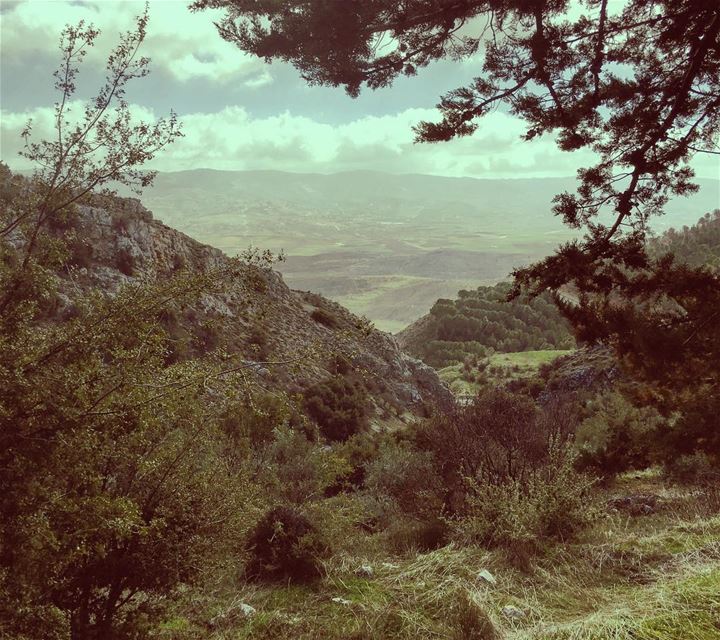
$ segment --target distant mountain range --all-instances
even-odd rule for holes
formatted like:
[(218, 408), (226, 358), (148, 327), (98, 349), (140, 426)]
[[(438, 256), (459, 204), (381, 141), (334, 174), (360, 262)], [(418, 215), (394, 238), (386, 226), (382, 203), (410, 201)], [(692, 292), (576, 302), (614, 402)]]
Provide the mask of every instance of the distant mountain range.
[[(291, 287), (327, 294), (355, 312), (366, 315), (382, 329), (397, 331), (428, 311), (438, 297), (454, 297), (458, 289), (493, 283), (506, 277), (511, 269), (551, 253), (558, 243), (574, 236), (551, 212), (552, 197), (564, 191), (574, 191), (575, 178), (515, 179), (476, 179), (361, 171), (325, 175), (262, 171), (232, 171), (198, 170), (158, 174), (155, 185), (144, 193), (143, 202), (163, 221), (232, 255), (251, 245), (286, 252), (288, 259), (280, 268)], [(657, 232), (693, 224), (706, 212), (720, 207), (720, 181), (702, 179), (700, 192), (687, 198), (673, 200), (667, 207), (668, 214), (651, 222)]]

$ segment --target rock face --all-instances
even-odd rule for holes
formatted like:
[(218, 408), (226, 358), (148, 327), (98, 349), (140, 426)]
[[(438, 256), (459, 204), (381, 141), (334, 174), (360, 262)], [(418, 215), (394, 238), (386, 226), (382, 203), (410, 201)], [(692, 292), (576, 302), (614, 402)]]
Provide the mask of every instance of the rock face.
[(545, 389), (538, 398), (540, 402), (544, 402), (559, 394), (566, 394), (581, 391), (593, 391), (598, 392), (611, 387), (622, 377), (615, 356), (610, 348), (602, 345), (595, 345), (581, 348), (569, 355), (562, 357), (555, 361), (552, 375), (547, 381)]
[[(452, 396), (430, 367), (404, 353), (395, 338), (377, 330), (366, 320), (355, 316), (339, 305), (316, 294), (291, 290), (277, 273), (268, 267), (243, 261), (238, 266), (238, 276), (219, 292), (207, 294), (178, 320), (187, 330), (201, 332), (208, 324), (220, 327), (212, 339), (230, 353), (239, 353), (256, 365), (248, 368), (261, 385), (295, 393), (338, 372), (338, 359), (372, 386), (373, 424), (397, 426), (425, 413), (431, 405), (444, 406), (452, 402)], [(137, 199), (116, 198), (109, 205), (82, 208), (74, 250), (83, 256), (68, 275), (67, 303), (71, 304), (72, 290), (96, 288), (111, 294), (124, 285), (155, 274), (169, 275), (182, 269), (200, 272), (230, 264), (231, 260), (220, 251), (202, 244), (154, 219)]]

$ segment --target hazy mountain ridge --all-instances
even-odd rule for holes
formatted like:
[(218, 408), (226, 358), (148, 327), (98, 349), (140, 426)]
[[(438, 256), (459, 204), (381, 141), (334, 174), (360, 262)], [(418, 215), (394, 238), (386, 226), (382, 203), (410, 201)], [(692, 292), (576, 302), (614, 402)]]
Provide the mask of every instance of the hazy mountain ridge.
[[(478, 179), (361, 171), (332, 174), (307, 174), (272, 171), (219, 171), (202, 169), (157, 175), (155, 185), (145, 193), (144, 202), (165, 222), (232, 255), (252, 245), (288, 253), (288, 261), (279, 267), (291, 287), (309, 289), (331, 297), (389, 330), (399, 330), (428, 311), (438, 297), (453, 296), (461, 288), (489, 285), (505, 278), (512, 269), (550, 254), (559, 242), (573, 237), (572, 231), (549, 213), (554, 195), (575, 188), (575, 178), (515, 179)], [(657, 231), (694, 223), (703, 213), (716, 207), (720, 201), (720, 181), (699, 180), (701, 191), (689, 198), (671, 201), (668, 215), (652, 221)], [(395, 305), (388, 305), (387, 295), (391, 295)]]

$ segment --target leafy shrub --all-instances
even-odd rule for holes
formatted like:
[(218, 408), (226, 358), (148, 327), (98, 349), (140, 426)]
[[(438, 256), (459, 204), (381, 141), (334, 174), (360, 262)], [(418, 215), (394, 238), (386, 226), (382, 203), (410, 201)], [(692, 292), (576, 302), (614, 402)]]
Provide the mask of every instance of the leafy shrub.
[(76, 236), (68, 244), (69, 256), (67, 262), (68, 266), (83, 268), (88, 268), (92, 266), (94, 255), (94, 248), (90, 242)]
[(307, 582), (321, 575), (320, 559), (326, 554), (327, 548), (317, 528), (301, 513), (289, 507), (276, 507), (269, 511), (257, 524), (251, 535), (247, 545), (251, 558), (246, 567), (246, 572), (249, 578), (257, 580)]
[(116, 257), (116, 265), (119, 271), (125, 275), (130, 276), (134, 275), (136, 261), (132, 253), (127, 248), (123, 247), (118, 250)]
[(705, 453), (710, 461), (716, 464), (720, 461), (720, 430), (719, 426), (720, 406), (720, 394), (716, 388), (711, 385), (700, 386), (691, 402), (686, 402), (682, 413), (674, 424), (668, 426), (661, 435), (659, 445), (660, 458), (672, 466), (673, 460), (679, 456), (691, 456), (696, 453)]
[(628, 470), (645, 468), (651, 464), (652, 451), (658, 430), (663, 426), (664, 420), (652, 407), (638, 408), (629, 403), (620, 393), (614, 391), (604, 394), (592, 402), (589, 408), (591, 415), (583, 421), (577, 431), (576, 442), (579, 453), (578, 465), (582, 468), (590, 468), (604, 475), (612, 475)]
[(367, 425), (367, 393), (360, 383), (352, 381), (342, 376), (334, 376), (329, 379), (308, 388), (304, 394), (304, 400), (305, 408), (309, 416), (317, 422), (323, 435), (330, 441), (343, 441), (354, 434), (364, 430)]
[(250, 328), (247, 338), (247, 356), (258, 361), (263, 361), (268, 359), (270, 355), (269, 335), (265, 327), (257, 320)]
[(376, 495), (384, 494), (393, 499), (402, 511), (422, 518), (435, 516), (441, 511), (442, 505), (440, 480), (433, 467), (432, 453), (414, 450), (406, 444), (391, 443), (384, 446), (378, 456), (367, 466), (365, 486), (370, 492)]
[(702, 482), (706, 480), (713, 480), (717, 481), (720, 477), (720, 473), (717, 466), (713, 464), (711, 458), (703, 452), (696, 452), (692, 454), (681, 455), (667, 461), (664, 468), (666, 474), (673, 480), (685, 483), (693, 483)]
[(543, 464), (522, 477), (516, 478), (507, 477), (504, 481), (497, 483), (484, 483), (472, 478), (468, 479), (467, 513), (457, 521), (457, 532), (465, 542), (477, 543), (490, 548), (502, 548), (514, 554), (514, 558), (522, 567), (530, 555), (538, 550), (538, 541), (543, 539), (570, 540), (596, 517), (591, 494), (592, 480), (576, 471), (574, 467), (575, 454), (569, 442), (556, 441), (551, 444), (549, 454)]
[(445, 490), (445, 507), (451, 512), (462, 511), (463, 501), (467, 488), (464, 477), (472, 477), (481, 482), (497, 484), (510, 480), (520, 480), (543, 462), (546, 456), (554, 425), (548, 420), (544, 420), (542, 414), (527, 396), (512, 394), (500, 389), (477, 396), (472, 405), (438, 415), (419, 426), (415, 434), (416, 447), (432, 453)]
[(111, 222), (111, 227), (114, 232), (118, 234), (127, 234), (132, 217), (131, 212), (123, 211), (121, 212), (117, 212), (113, 214)]
[(326, 496), (332, 496), (344, 492), (353, 492), (364, 487), (366, 478), (366, 467), (370, 461), (374, 459), (377, 454), (379, 445), (378, 440), (373, 434), (365, 433), (359, 433), (349, 438), (333, 449), (348, 463), (348, 471), (339, 477), (325, 492)]
[(336, 316), (327, 310), (323, 308), (316, 308), (310, 314), (312, 319), (317, 322), (329, 328), (334, 328), (338, 326), (338, 320)]
[(275, 430), (275, 438), (257, 458), (255, 475), (261, 479), (264, 486), (284, 501), (301, 504), (312, 498), (321, 496), (351, 469), (347, 460), (333, 450), (316, 442), (310, 442), (302, 432), (288, 427), (282, 427)]
[(220, 425), (227, 439), (228, 454), (231, 460), (242, 460), (253, 450), (268, 444), (273, 440), (276, 430), (290, 423), (292, 411), (289, 403), (284, 399), (269, 393), (253, 397), (252, 404), (246, 401), (241, 401), (227, 406), (220, 420)]

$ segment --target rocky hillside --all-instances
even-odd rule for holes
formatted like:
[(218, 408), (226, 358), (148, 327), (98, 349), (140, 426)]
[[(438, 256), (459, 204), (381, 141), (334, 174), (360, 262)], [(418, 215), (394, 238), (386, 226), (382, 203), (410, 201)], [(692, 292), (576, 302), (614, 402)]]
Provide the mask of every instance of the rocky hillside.
[[(175, 358), (191, 358), (195, 352), (221, 349), (232, 354), (243, 354), (254, 385), (267, 390), (279, 390), (293, 394), (336, 373), (339, 363), (365, 382), (371, 393), (371, 425), (395, 427), (425, 413), (430, 406), (448, 402), (451, 396), (431, 368), (402, 352), (394, 337), (374, 329), (367, 320), (356, 317), (341, 306), (315, 294), (290, 290), (279, 274), (260, 260), (248, 258), (239, 262), (237, 276), (223, 291), (203, 296), (201, 304), (164, 319), (166, 326), (179, 345)], [(202, 244), (154, 219), (138, 200), (117, 198), (100, 206), (83, 208), (73, 228), (59, 230), (72, 236), (72, 266), (64, 272), (66, 298), (60, 304), (57, 314), (65, 313), (72, 304), (73, 291), (94, 288), (107, 292), (117, 291), (121, 286), (155, 274), (162, 276), (185, 270), (192, 273), (231, 264), (232, 260), (218, 250)]]

